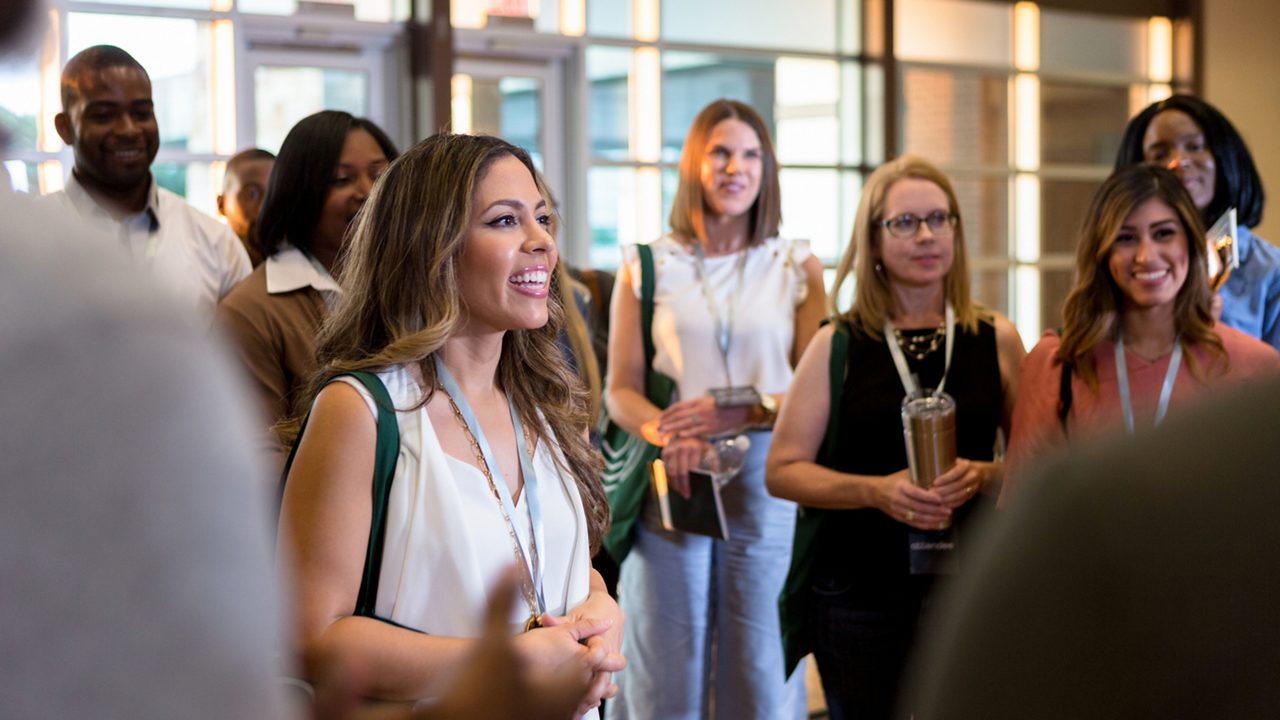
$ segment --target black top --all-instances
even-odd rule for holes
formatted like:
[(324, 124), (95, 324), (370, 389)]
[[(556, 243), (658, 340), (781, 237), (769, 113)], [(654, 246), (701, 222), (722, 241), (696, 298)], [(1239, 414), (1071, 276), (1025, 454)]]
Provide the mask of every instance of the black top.
[[(832, 469), (856, 474), (887, 475), (908, 467), (901, 418), (901, 405), (905, 392), (885, 340), (874, 340), (854, 326), (849, 341), (846, 378), (840, 411), (841, 440)], [(814, 577), (851, 585), (854, 600), (869, 608), (892, 607), (925, 584), (909, 575), (908, 527), (874, 508), (827, 512), (818, 538)], [(975, 335), (957, 326), (952, 364), (944, 390), (956, 401), (957, 455), (972, 460), (991, 460), (1004, 408), (994, 326), (989, 321), (980, 321)], [(945, 344), (921, 360), (906, 356), (909, 369), (918, 376), (922, 388), (936, 388), (944, 370)], [(985, 496), (981, 495), (956, 511), (953, 524), (958, 549), (964, 546), (964, 528)], [(903, 334), (932, 332), (924, 329)]]

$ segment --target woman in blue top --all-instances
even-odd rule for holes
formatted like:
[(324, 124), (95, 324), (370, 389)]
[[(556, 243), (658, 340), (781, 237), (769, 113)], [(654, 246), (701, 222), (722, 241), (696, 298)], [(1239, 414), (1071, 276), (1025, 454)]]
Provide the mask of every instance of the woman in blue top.
[(1220, 291), (1222, 322), (1280, 349), (1280, 250), (1249, 231), (1261, 222), (1265, 201), (1264, 189), (1251, 155), (1241, 135), (1221, 112), (1205, 101), (1189, 95), (1175, 95), (1150, 105), (1129, 121), (1124, 133), (1115, 168), (1142, 162), (1164, 166), (1176, 173), (1188, 191), (1208, 228), (1230, 207), (1237, 208), (1239, 264)]

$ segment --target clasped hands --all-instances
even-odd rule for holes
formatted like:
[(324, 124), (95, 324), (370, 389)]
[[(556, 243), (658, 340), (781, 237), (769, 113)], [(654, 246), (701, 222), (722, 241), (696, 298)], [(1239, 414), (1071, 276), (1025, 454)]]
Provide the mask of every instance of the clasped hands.
[(958, 459), (953, 467), (935, 479), (931, 489), (926, 490), (913, 484), (907, 468), (885, 477), (879, 492), (877, 505), (881, 511), (898, 521), (921, 530), (937, 530), (946, 528), (950, 524), (953, 510), (971, 500), (982, 488), (989, 476), (989, 465), (964, 459)]
[(620, 653), (622, 638), (622, 614), (615, 601), (602, 591), (593, 591), (586, 601), (562, 616), (544, 615), (539, 618), (542, 626), (515, 638), (517, 649), (530, 668), (577, 668), (578, 672), (588, 674), (589, 681), (576, 710), (577, 717), (600, 705), (602, 700), (614, 697), (619, 689), (613, 681), (613, 674), (626, 668), (626, 661)]
[(642, 427), (642, 433), (648, 442), (662, 447), (662, 459), (666, 466), (667, 477), (671, 488), (687, 499), (690, 495), (688, 472), (699, 467), (705, 453), (710, 447), (708, 439), (738, 430), (746, 425), (750, 406), (717, 406), (713, 397), (708, 395), (675, 402)]

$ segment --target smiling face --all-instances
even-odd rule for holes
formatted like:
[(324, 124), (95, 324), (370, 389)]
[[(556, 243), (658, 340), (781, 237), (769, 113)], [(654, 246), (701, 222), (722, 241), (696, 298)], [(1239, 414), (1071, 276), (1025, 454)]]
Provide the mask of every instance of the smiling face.
[(336, 251), (341, 248), (347, 228), (365, 202), (375, 182), (389, 164), (384, 151), (372, 135), (364, 129), (356, 128), (347, 133), (338, 164), (334, 169), (327, 195), (311, 239), (311, 247)]
[(764, 162), (760, 138), (750, 125), (736, 118), (728, 118), (715, 125), (707, 138), (705, 155), (702, 162), (700, 176), (706, 210), (713, 215), (724, 217), (740, 217), (750, 210), (759, 195)]
[(1214, 156), (1207, 144), (1203, 130), (1189, 115), (1179, 110), (1170, 109), (1160, 112), (1153, 117), (1143, 137), (1143, 154), (1145, 162), (1165, 167), (1173, 171), (1180, 179), (1198, 209), (1203, 211), (1213, 201), (1216, 181), (1216, 165)]
[[(927, 223), (921, 222), (915, 235), (910, 238), (897, 237), (883, 226), (878, 228), (878, 258), (890, 283), (920, 287), (942, 283), (951, 268), (954, 257), (955, 230), (949, 224), (932, 231)], [(933, 213), (953, 213), (946, 194), (941, 187), (929, 180), (908, 177), (894, 182), (886, 192), (881, 220), (887, 220), (910, 214), (923, 219)]]
[(158, 150), (159, 140), (150, 82), (145, 72), (133, 66), (115, 66), (98, 69), (85, 68), (69, 81), (75, 86), (75, 99), (55, 120), (59, 135), (74, 151), (76, 177), (90, 186), (119, 195), (146, 187), (150, 181), (150, 166)]
[(528, 168), (514, 156), (506, 155), (492, 162), (477, 185), (472, 202), (472, 212), (459, 262), (461, 292), (467, 318), (465, 332), (471, 334), (540, 328), (548, 322), (547, 303), (551, 279), (558, 258), (555, 242), (549, 232), (552, 221), (551, 212)]
[(1109, 251), (1108, 266), (1111, 277), (1123, 295), (1125, 309), (1147, 309), (1165, 306), (1171, 307), (1186, 279), (1188, 271), (1188, 239), (1182, 224), (1174, 210), (1162, 200), (1153, 198), (1141, 204), (1128, 215), (1117, 232)]

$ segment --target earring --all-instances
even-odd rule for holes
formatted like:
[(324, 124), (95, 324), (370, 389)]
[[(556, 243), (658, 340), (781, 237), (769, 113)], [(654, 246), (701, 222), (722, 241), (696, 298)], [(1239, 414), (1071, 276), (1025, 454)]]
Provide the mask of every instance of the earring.
[(883, 267), (882, 265), (878, 260), (875, 264), (874, 268), (877, 273), (882, 273), (883, 271)]

